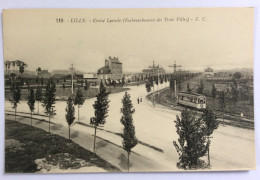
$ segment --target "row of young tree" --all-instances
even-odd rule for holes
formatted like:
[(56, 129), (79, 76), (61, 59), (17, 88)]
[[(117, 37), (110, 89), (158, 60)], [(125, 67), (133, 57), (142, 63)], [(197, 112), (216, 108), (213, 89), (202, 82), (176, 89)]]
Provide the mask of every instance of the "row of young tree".
[(179, 162), (177, 163), (177, 167), (183, 169), (192, 169), (205, 168), (205, 163), (202, 159), (201, 161), (200, 158), (206, 155), (207, 152), (208, 158), (208, 168), (210, 165), (210, 153), (211, 135), (213, 134), (214, 130), (218, 128), (219, 123), (216, 116), (212, 110), (205, 109), (203, 113), (199, 118), (194, 111), (185, 109), (181, 112), (181, 115), (176, 117), (175, 124), (177, 131), (176, 131), (179, 136), (178, 143), (174, 140), (173, 143), (179, 155)]
[[(51, 118), (56, 115), (55, 110), (55, 104), (56, 100), (55, 97), (56, 87), (55, 83), (50, 79), (46, 84), (45, 88), (43, 93), (40, 86), (38, 86), (35, 93), (33, 88), (30, 88), (30, 91), (28, 95), (28, 99), (27, 103), (29, 107), (31, 114), (31, 126), (32, 124), (32, 115), (35, 110), (35, 102), (38, 101), (38, 115), (39, 113), (39, 103), (41, 102), (44, 109), (44, 113), (48, 116), (49, 120), (49, 131), (50, 133)], [(135, 135), (135, 128), (133, 124), (133, 119), (132, 115), (135, 111), (133, 107), (130, 95), (126, 92), (122, 100), (123, 107), (121, 109), (122, 116), (120, 121), (124, 127), (124, 129), (121, 135), (123, 139), (122, 143), (123, 149), (127, 152), (128, 158), (128, 172), (129, 170), (129, 158), (131, 151), (131, 149), (137, 145), (137, 139)], [(94, 135), (94, 145), (93, 152), (96, 152), (96, 136), (97, 130), (100, 125), (104, 125), (108, 116), (109, 101), (108, 98), (109, 93), (104, 85), (102, 81), (100, 82), (99, 92), (96, 97), (97, 99), (93, 105), (95, 112), (95, 117), (91, 118), (91, 123), (94, 127), (95, 130)], [(75, 105), (78, 109), (78, 121), (80, 120), (80, 116), (79, 111), (80, 107), (84, 104), (85, 98), (79, 87), (75, 93), (75, 97), (72, 93), (68, 98), (65, 117), (68, 124), (68, 128), (69, 140), (71, 141), (70, 133), (71, 129), (71, 125), (74, 123), (75, 117)], [(13, 105), (12, 107), (15, 111), (15, 122), (16, 120), (16, 115), (17, 107), (21, 99), (21, 87), (19, 83), (17, 83), (12, 85), (11, 90), (11, 95), (10, 100)]]
[(152, 76), (148, 76), (147, 78), (147, 81), (145, 85), (146, 89), (146, 90), (148, 93), (151, 92), (151, 88), (154, 87), (154, 84), (158, 85), (157, 86), (157, 90), (158, 92), (158, 88), (159, 84), (167, 83), (168, 81), (169, 80), (167, 75), (161, 75), (157, 76), (156, 75)]
[[(132, 115), (135, 111), (129, 94), (126, 92), (122, 100), (123, 107), (121, 109), (122, 116), (120, 121), (124, 127), (123, 132), (121, 136), (123, 139), (122, 143), (123, 149), (127, 152), (128, 162), (128, 170), (129, 172), (130, 162), (130, 157), (131, 149), (137, 145), (137, 139), (135, 135), (135, 128), (133, 123), (133, 119)], [(106, 123), (106, 119), (108, 116), (109, 101), (108, 98), (109, 93), (104, 85), (102, 81), (101, 81), (99, 89), (99, 92), (96, 97), (97, 99), (93, 105), (95, 117), (91, 117), (91, 123), (94, 127), (95, 131), (94, 132), (94, 137), (93, 152), (97, 153), (96, 152), (96, 144), (97, 130), (100, 125), (104, 125)], [(69, 126), (69, 140), (70, 138), (70, 127), (73, 123), (75, 119), (75, 110), (74, 106), (77, 105), (78, 107), (78, 112), (79, 114), (79, 109), (81, 105), (83, 105), (84, 101), (84, 97), (82, 93), (78, 87), (75, 97), (71, 96), (68, 98), (66, 112), (66, 119)], [(78, 113), (78, 117), (79, 119), (79, 115)]]
[(183, 90), (182, 89), (182, 83), (187, 80), (195, 76), (197, 74), (191, 73), (182, 73), (178, 74), (167, 74), (156, 76), (149, 76), (147, 77), (147, 81), (145, 86), (148, 93), (151, 92), (151, 87), (155, 86), (154, 85), (154, 82), (157, 86), (157, 90), (158, 92), (158, 87), (159, 83), (162, 84), (168, 82), (169, 82), (169, 85), (170, 89), (172, 92), (175, 91), (175, 80), (176, 82), (176, 89), (179, 91)]

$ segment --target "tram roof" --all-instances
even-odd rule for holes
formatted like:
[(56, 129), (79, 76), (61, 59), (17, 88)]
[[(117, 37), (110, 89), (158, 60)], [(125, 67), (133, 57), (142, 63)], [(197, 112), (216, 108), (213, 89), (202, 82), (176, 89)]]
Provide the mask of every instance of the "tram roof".
[(199, 94), (193, 93), (181, 92), (177, 94), (180, 95), (193, 97), (206, 97), (206, 96)]

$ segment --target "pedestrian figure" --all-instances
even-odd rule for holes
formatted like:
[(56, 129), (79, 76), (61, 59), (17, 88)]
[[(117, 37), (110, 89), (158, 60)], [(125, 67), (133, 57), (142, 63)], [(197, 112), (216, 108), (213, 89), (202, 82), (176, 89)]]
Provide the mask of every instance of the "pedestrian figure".
[(139, 103), (139, 96), (137, 99), (138, 105)]
[(140, 102), (142, 102), (142, 96), (140, 99)]

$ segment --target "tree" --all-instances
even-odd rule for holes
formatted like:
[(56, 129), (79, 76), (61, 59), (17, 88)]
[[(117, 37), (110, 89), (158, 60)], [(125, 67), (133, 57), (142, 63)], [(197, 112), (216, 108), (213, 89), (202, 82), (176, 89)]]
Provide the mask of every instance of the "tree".
[(32, 113), (35, 109), (35, 102), (34, 89), (32, 88), (31, 87), (30, 92), (28, 98), (28, 102), (27, 103), (30, 109), (31, 113), (31, 127), (32, 125)]
[(174, 81), (176, 80), (171, 78), (170, 81), (170, 87), (171, 91), (174, 91), (174, 87), (175, 86)]
[(125, 84), (125, 77), (122, 77), (122, 86), (126, 85)]
[(120, 120), (124, 127), (123, 134), (122, 132), (123, 143), (122, 141), (123, 149), (127, 152), (128, 158), (128, 173), (129, 171), (129, 158), (131, 151), (131, 149), (137, 145), (137, 139), (135, 135), (135, 127), (133, 124), (133, 119), (132, 115), (135, 111), (135, 109), (133, 107), (132, 100), (131, 102), (130, 95), (125, 92), (125, 94), (122, 100), (123, 107), (121, 109), (121, 113), (123, 114)]
[(14, 82), (16, 78), (16, 74), (15, 73), (11, 73), (10, 76), (11, 80), (11, 84), (13, 84), (13, 82)]
[(227, 108), (227, 104), (226, 95), (224, 91), (223, 90), (220, 94), (219, 99), (220, 109), (222, 110), (223, 114), (223, 123), (224, 121), (224, 117), (225, 111)]
[(204, 84), (202, 80), (200, 82), (199, 88), (198, 86), (197, 93), (199, 94), (203, 94), (204, 88)]
[(39, 67), (36, 69), (37, 73), (37, 78), (39, 78), (39, 75), (42, 71), (40, 67)]
[(43, 87), (44, 82), (43, 78), (41, 78), (41, 84)]
[(208, 147), (208, 165), (210, 165), (210, 157), (209, 153), (210, 139), (209, 141), (210, 136), (213, 132), (214, 130), (218, 128), (219, 122), (218, 123), (217, 118), (213, 111), (209, 109), (205, 109), (203, 112), (202, 116), (201, 117), (204, 122), (206, 126), (205, 131), (206, 136), (207, 134), (208, 144), (209, 144)]
[(167, 80), (167, 76), (166, 73), (164, 77), (165, 87), (166, 87)]
[(187, 84), (187, 92), (190, 93), (191, 93), (192, 90), (191, 90), (189, 82)]
[(183, 169), (187, 169), (198, 168), (203, 165), (203, 161), (199, 160), (200, 157), (204, 156), (207, 151), (208, 144), (206, 144), (206, 139), (204, 131), (205, 126), (202, 119), (201, 118), (197, 118), (195, 117), (195, 113), (186, 109), (185, 109), (181, 112), (181, 116), (180, 118), (177, 114), (175, 124), (179, 137), (178, 139), (179, 145), (174, 141), (174, 145), (179, 155), (179, 161), (176, 166)]
[(11, 63), (13, 67), (13, 72), (15, 75), (15, 69), (16, 61), (11, 61)]
[(157, 92), (158, 90), (159, 79), (157, 75), (155, 78), (155, 83), (157, 86)]
[(46, 85), (45, 88), (45, 93), (42, 100), (43, 106), (45, 109), (45, 114), (49, 116), (49, 133), (50, 131), (50, 118), (54, 116), (55, 115), (56, 115), (54, 108), (55, 107), (54, 105), (56, 100), (55, 97), (56, 87), (55, 83), (50, 80), (49, 80)]
[(83, 94), (80, 88), (78, 86), (77, 92), (76, 90), (76, 94), (74, 100), (74, 105), (77, 105), (78, 107), (78, 122), (80, 118), (79, 111), (80, 105), (81, 107), (84, 103), (85, 99)]
[(84, 88), (86, 92), (88, 90), (90, 86), (88, 82), (87, 81), (86, 79), (85, 82), (85, 87)]
[(19, 72), (21, 76), (22, 76), (22, 75), (24, 72), (26, 64), (24, 64), (23, 61), (19, 67)]
[(148, 82), (146, 82), (145, 88), (146, 86), (146, 91), (149, 93), (151, 90), (151, 84), (148, 80)]
[(112, 80), (112, 85), (115, 89), (116, 83), (116, 81), (114, 80)]
[(211, 93), (213, 98), (215, 99), (217, 95), (217, 90), (215, 84), (212, 84), (212, 92)]
[(236, 103), (238, 100), (239, 93), (238, 86), (238, 81), (235, 79), (233, 79), (233, 84), (231, 86), (231, 90), (232, 100)]
[(72, 95), (70, 96), (69, 97), (67, 101), (66, 114), (67, 115), (65, 115), (67, 123), (68, 123), (69, 129), (69, 140), (71, 143), (70, 134), (70, 128), (75, 119), (75, 109), (73, 103), (73, 99)]
[(167, 75), (165, 74), (164, 78), (164, 82), (167, 83)]
[(92, 123), (93, 124), (95, 129), (94, 140), (94, 146), (93, 151), (95, 152), (96, 133), (97, 127), (106, 123), (106, 119), (108, 111), (109, 103), (108, 97), (109, 93), (106, 89), (101, 79), (100, 87), (99, 88), (99, 92), (96, 97), (97, 99), (93, 105), (93, 106), (95, 110), (95, 117)]
[(42, 88), (39, 86), (38, 85), (36, 91), (35, 96), (35, 100), (38, 101), (38, 105), (37, 112), (39, 115), (39, 102), (42, 101)]
[(19, 84), (17, 82), (15, 85), (14, 83), (11, 87), (11, 96), (10, 100), (13, 106), (12, 107), (14, 110), (15, 108), (15, 122), (16, 120), (16, 113), (18, 104), (21, 99), (21, 88)]
[(178, 91), (181, 91), (182, 89), (182, 83), (180, 79), (178, 82), (177, 80), (178, 87)]
[(234, 79), (239, 80), (242, 76), (243, 75), (239, 72), (235, 72), (233, 76)]
[(6, 73), (7, 74), (9, 74), (9, 71), (11, 62), (8, 60), (6, 62), (5, 60)]
[(16, 69), (18, 76), (19, 74), (19, 69), (21, 65), (21, 61), (20, 60), (16, 60), (15, 63), (17, 70)]
[(162, 76), (160, 79), (160, 84), (163, 84), (164, 80)]

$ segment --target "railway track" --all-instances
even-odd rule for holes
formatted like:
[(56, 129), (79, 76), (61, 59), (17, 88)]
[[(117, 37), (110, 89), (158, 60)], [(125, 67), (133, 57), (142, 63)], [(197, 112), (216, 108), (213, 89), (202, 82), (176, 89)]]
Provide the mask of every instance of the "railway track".
[[(252, 119), (248, 119), (226, 114), (223, 119), (223, 117), (221, 112), (217, 111), (216, 112), (217, 116), (217, 120), (218, 120), (220, 124), (232, 126), (247, 129), (254, 130), (254, 120)], [(158, 95), (155, 96), (155, 102), (158, 104), (160, 104), (168, 108), (169, 109), (181, 111), (186, 107), (178, 105), (177, 103), (172, 100), (171, 96), (171, 92), (169, 88), (165, 88), (159, 91), (158, 90)], [(148, 100), (152, 101), (152, 93), (150, 93), (147, 97)], [(196, 110), (196, 111), (198, 114), (198, 115), (202, 114), (202, 111), (200, 111)]]

